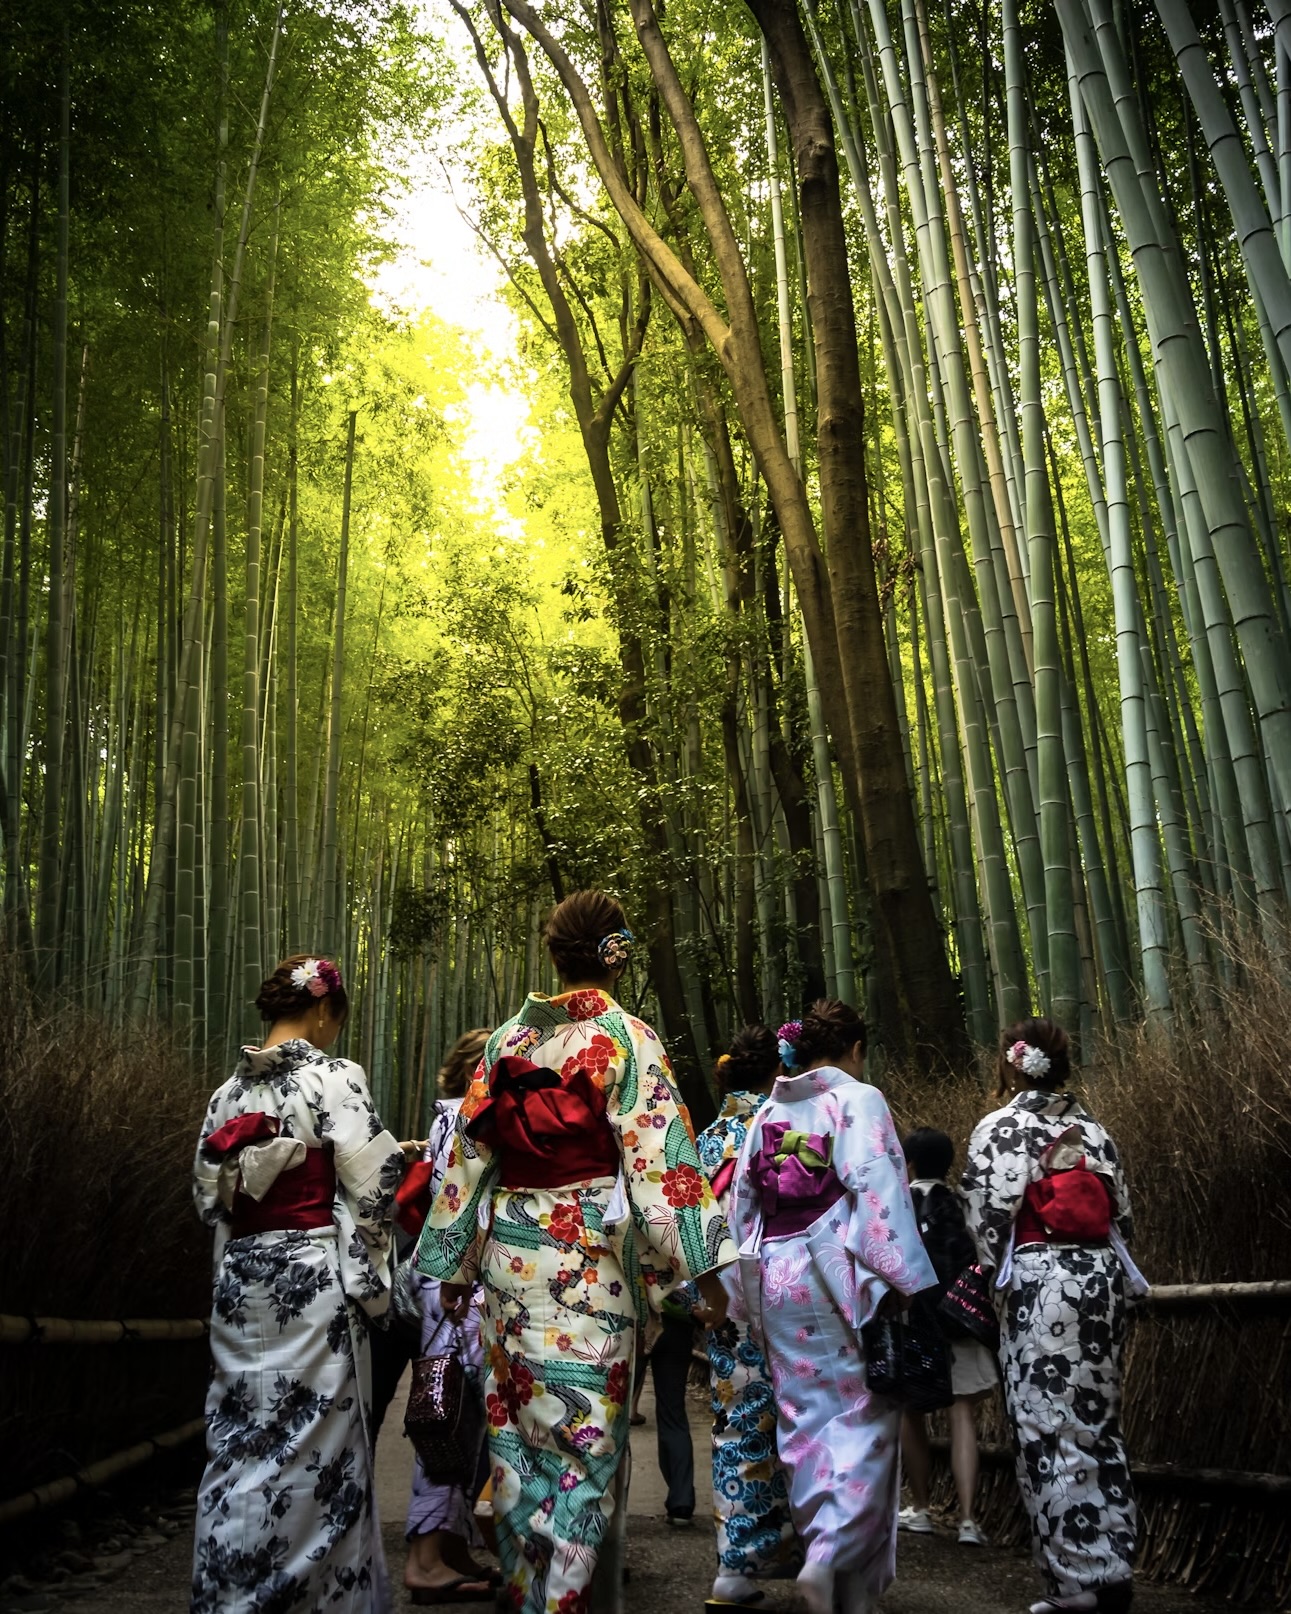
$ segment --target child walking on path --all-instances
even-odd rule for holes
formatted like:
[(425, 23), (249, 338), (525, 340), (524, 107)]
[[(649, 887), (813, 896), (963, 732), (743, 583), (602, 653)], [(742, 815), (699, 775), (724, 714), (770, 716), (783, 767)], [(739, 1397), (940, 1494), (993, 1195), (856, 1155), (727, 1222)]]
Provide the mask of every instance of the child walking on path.
[[(914, 1130), (903, 1142), (913, 1204), (923, 1242), (937, 1274), (937, 1288), (916, 1298), (913, 1310), (928, 1314), (948, 1337), (954, 1402), (949, 1410), (952, 1473), (960, 1509), (959, 1543), (978, 1547), (987, 1543), (973, 1518), (978, 1474), (978, 1454), (974, 1407), (994, 1389), (999, 1379), (995, 1356), (984, 1344), (965, 1335), (951, 1336), (936, 1311), (942, 1294), (976, 1258), (976, 1250), (967, 1228), (961, 1201), (945, 1182), (953, 1161), (954, 1144), (946, 1133), (927, 1127)], [(902, 1466), (913, 1504), (899, 1514), (899, 1528), (924, 1535), (934, 1531), (929, 1508), (931, 1457), (924, 1414), (905, 1410), (902, 1419)]]

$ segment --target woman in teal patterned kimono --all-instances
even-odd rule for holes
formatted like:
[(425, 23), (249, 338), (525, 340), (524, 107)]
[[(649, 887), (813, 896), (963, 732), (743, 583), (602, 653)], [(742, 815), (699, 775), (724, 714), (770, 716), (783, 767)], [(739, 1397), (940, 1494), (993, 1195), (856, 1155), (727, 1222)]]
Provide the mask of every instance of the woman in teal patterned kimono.
[[(443, 1304), (463, 1303), (475, 1278), (484, 1285), (483, 1339), (495, 1526), (506, 1583), (500, 1603), (518, 1614), (587, 1614), (599, 1551), (611, 1525), (626, 1437), (639, 1295), (656, 1307), (677, 1284), (698, 1278), (705, 1323), (724, 1319), (726, 1296), (716, 1272), (735, 1256), (724, 1221), (699, 1162), (687, 1113), (673, 1085), (668, 1058), (655, 1031), (617, 1004), (611, 992), (628, 959), (632, 939), (619, 904), (600, 892), (579, 892), (559, 904), (547, 925), (546, 942), (566, 990), (553, 999), (531, 993), (520, 1013), (493, 1033), (462, 1110), (444, 1179), (419, 1247), (419, 1268), (444, 1283)], [(607, 1601), (618, 1600), (616, 1574)]]
[[(722, 1272), (729, 1303), (727, 1321), (707, 1333), (713, 1417), (713, 1485), (717, 1531), (718, 1571), (711, 1593), (714, 1603), (756, 1602), (763, 1595), (757, 1580), (797, 1572), (802, 1558), (789, 1511), (787, 1478), (776, 1451), (776, 1408), (768, 1365), (745, 1314), (738, 1264)], [(781, 1062), (776, 1034), (764, 1026), (747, 1026), (735, 1034), (728, 1052), (718, 1060), (716, 1075), (725, 1096), (719, 1117), (696, 1139), (702, 1167), (725, 1214), (737, 1161), (752, 1119), (765, 1102)]]

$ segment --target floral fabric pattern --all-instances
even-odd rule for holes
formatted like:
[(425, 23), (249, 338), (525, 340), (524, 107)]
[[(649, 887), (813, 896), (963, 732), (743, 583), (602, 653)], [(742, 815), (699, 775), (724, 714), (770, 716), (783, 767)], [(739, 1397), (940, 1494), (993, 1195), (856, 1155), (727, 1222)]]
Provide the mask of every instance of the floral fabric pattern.
[(262, 1111), (278, 1116), (282, 1135), (332, 1149), (337, 1181), (332, 1227), (229, 1237), (228, 1214), (218, 1196), (217, 1170), (198, 1150), (193, 1189), (199, 1213), (217, 1232), (211, 1339), (213, 1372), (206, 1403), (208, 1463), (198, 1495), (191, 1614), (381, 1614), (391, 1606), (374, 1503), (368, 1429), (369, 1370), (367, 1336), (360, 1310), (382, 1311), (390, 1299), (387, 1266), (393, 1193), (403, 1171), (403, 1156), (374, 1113), (360, 1067), (329, 1059), (305, 1042), (289, 1042), (266, 1051), (246, 1049), (233, 1076), (211, 1099), (201, 1138), (240, 1114)]
[(717, 1119), (697, 1137), (696, 1144), (702, 1169), (711, 1182), (723, 1164), (734, 1162), (739, 1156), (751, 1121), (765, 1101), (766, 1094), (740, 1090), (727, 1094)]
[[(1007, 1409), (1016, 1433), (1018, 1481), (1030, 1521), (1034, 1559), (1051, 1592), (1062, 1596), (1129, 1579), (1133, 1570), (1138, 1518), (1119, 1418), (1125, 1311), (1125, 1272), (1111, 1247), (1029, 1243), (1014, 1252), (1003, 1304), (1000, 1356)], [(1071, 1093), (1024, 1092), (980, 1122), (971, 1137), (961, 1187), (968, 1223), (984, 1267), (998, 1270), (1010, 1246), (1013, 1224), (1028, 1184), (1041, 1178), (1040, 1154), (1071, 1124), (1080, 1126), (1088, 1168), (1102, 1174), (1113, 1188), (1115, 1228), (1128, 1243), (1132, 1228), (1128, 1191), (1114, 1142)]]
[[(474, 1514), (477, 1475), (474, 1471), (460, 1476), (460, 1483), (433, 1482), (427, 1478), (419, 1458), (414, 1453), (412, 1486), (405, 1531), (406, 1539), (443, 1529), (464, 1538), (473, 1550), (483, 1545)], [(438, 1281), (413, 1270), (408, 1275), (409, 1289), (421, 1315), (420, 1355), (425, 1356), (455, 1352), (477, 1385), (481, 1382), (482, 1368), (479, 1303), (483, 1294), (478, 1290), (460, 1327), (453, 1324), (443, 1311)], [(433, 1165), (429, 1187), (432, 1200), (440, 1186), (456, 1125), (461, 1099), (437, 1099), (422, 1158)]]
[(1107, 1247), (1027, 1246), (1016, 1253), (1006, 1298), (1001, 1357), (1006, 1403), (1017, 1437), (1017, 1478), (1031, 1526), (1033, 1555), (1050, 1591), (1063, 1596), (1131, 1578), (1137, 1535), (1137, 1511), (1119, 1418), (1125, 1315), (1124, 1274), (1116, 1255)]
[[(733, 1218), (750, 1315), (769, 1362), (776, 1406), (778, 1455), (788, 1475), (791, 1517), (809, 1560), (853, 1574), (857, 1588), (875, 1600), (895, 1576), (899, 1410), (868, 1391), (860, 1329), (890, 1287), (911, 1296), (937, 1280), (920, 1240), (895, 1129), (882, 1093), (834, 1068), (779, 1078), (749, 1127), (735, 1175)], [(845, 1192), (799, 1237), (764, 1237), (764, 1210), (750, 1162), (758, 1156), (773, 1126), (831, 1141), (831, 1165)]]
[[(532, 995), (516, 1018), (493, 1032), (461, 1112), (441, 1188), (422, 1234), (417, 1258), (420, 1271), (445, 1282), (482, 1282), (485, 1389), (498, 1547), (506, 1580), (502, 1600), (519, 1614), (585, 1614), (598, 1555), (609, 1539), (627, 1430), (632, 1356), (643, 1294), (656, 1307), (677, 1285), (733, 1258), (727, 1227), (700, 1167), (689, 1119), (672, 1083), (669, 1061), (655, 1032), (602, 992), (588, 990), (553, 999)], [(610, 1176), (553, 1188), (501, 1188), (493, 1152), (464, 1128), (488, 1095), (487, 1072), (504, 1055), (517, 1055), (565, 1076), (582, 1067), (602, 1091), (622, 1159), (622, 1189)]]
[[(753, 1336), (743, 1302), (738, 1264), (733, 1264), (721, 1274), (728, 1296), (728, 1316), (722, 1328), (707, 1332), (712, 1414), (712, 1468), (719, 1574), (768, 1577), (795, 1572), (802, 1559), (790, 1515), (787, 1476), (776, 1452), (776, 1408), (769, 1370), (761, 1346)], [(739, 1091), (727, 1095), (720, 1116), (696, 1138), (703, 1171), (710, 1181), (738, 1157), (750, 1122), (766, 1099), (764, 1094)]]

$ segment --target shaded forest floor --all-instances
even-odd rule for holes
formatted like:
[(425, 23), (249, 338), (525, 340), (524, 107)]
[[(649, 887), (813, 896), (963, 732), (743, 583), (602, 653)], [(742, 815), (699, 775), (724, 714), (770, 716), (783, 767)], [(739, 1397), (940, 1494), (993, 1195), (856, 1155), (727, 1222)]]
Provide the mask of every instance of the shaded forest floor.
[[(186, 1606), (191, 1562), (191, 1491), (185, 1498), (154, 1509), (139, 1508), (120, 1520), (116, 1536), (86, 1550), (95, 1569), (56, 1580), (24, 1575), (18, 1585), (0, 1573), (0, 1614), (51, 1614), (66, 1607), (70, 1614), (174, 1614)], [(708, 1431), (706, 1396), (691, 1392), (691, 1415), (700, 1502), (695, 1528), (685, 1533), (668, 1528), (663, 1518), (663, 1492), (656, 1461), (653, 1409), (648, 1388), (643, 1403), (648, 1425), (632, 1430), (634, 1473), (631, 1497), (628, 1558), (632, 1576), (625, 1601), (629, 1614), (680, 1614), (701, 1609), (714, 1572), (714, 1529), (706, 1513), (705, 1477)], [(899, 1537), (898, 1580), (881, 1602), (881, 1614), (1020, 1614), (1040, 1593), (1027, 1553), (1015, 1549), (959, 1547), (951, 1530), (929, 1537)], [(378, 1495), (385, 1545), (400, 1611), (411, 1606), (399, 1582), (404, 1554), (402, 1519), (410, 1476), (410, 1447), (399, 1435), (401, 1410), (392, 1406), (378, 1449)], [(1209, 1614), (1229, 1605), (1175, 1588), (1140, 1584), (1135, 1602), (1139, 1614)], [(801, 1609), (790, 1583), (771, 1584), (764, 1608), (771, 1614)]]

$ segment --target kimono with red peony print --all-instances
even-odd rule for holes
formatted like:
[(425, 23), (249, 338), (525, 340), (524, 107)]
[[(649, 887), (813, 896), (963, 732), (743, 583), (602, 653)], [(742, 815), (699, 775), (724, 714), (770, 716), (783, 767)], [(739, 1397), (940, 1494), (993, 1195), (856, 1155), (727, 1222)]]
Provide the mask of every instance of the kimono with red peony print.
[(898, 1486), (898, 1408), (867, 1389), (861, 1329), (891, 1289), (909, 1297), (937, 1281), (918, 1233), (901, 1150), (883, 1094), (832, 1067), (779, 1078), (748, 1130), (736, 1169), (731, 1213), (750, 1325), (768, 1357), (777, 1408), (777, 1448), (789, 1478), (790, 1509), (809, 1561), (830, 1565), (864, 1596), (876, 1598), (894, 1577)]
[[(673, 1287), (735, 1258), (725, 1223), (700, 1167), (690, 1122), (675, 1090), (666, 1053), (654, 1030), (599, 991), (582, 991), (551, 999), (532, 994), (517, 1017), (493, 1032), (462, 1111), (442, 1186), (422, 1236), (417, 1258), (421, 1270), (446, 1282), (480, 1281), (484, 1289), (482, 1336), (495, 1524), (506, 1583), (502, 1602), (522, 1614), (585, 1614), (591, 1607), (593, 1574), (614, 1518), (626, 1438), (635, 1334), (647, 1303), (658, 1304)], [(488, 1076), (500, 1058), (555, 1074), (561, 1087), (579, 1087), (603, 1105), (614, 1164), (601, 1175), (559, 1183), (559, 1155), (544, 1158), (544, 1180), (558, 1186), (522, 1187), (515, 1159), (490, 1146), (478, 1127), (491, 1096)], [(587, 1160), (587, 1139), (570, 1139), (571, 1158)]]

